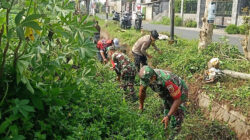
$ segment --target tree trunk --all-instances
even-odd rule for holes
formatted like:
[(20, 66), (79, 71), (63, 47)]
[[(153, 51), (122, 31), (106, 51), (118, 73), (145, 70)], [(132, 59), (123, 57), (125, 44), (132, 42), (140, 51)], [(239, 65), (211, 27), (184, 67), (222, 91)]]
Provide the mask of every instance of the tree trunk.
[(208, 23), (208, 7), (211, 2), (213, 2), (213, 0), (206, 0), (206, 6), (204, 16), (202, 19), (202, 24), (203, 22), (202, 28), (200, 32), (200, 38), (198, 46), (199, 51), (200, 50), (204, 49), (212, 42), (213, 28), (213, 23)]
[(249, 35), (246, 35), (244, 40), (241, 41), (243, 42), (241, 42), (244, 53), (246, 59), (250, 61), (250, 40)]
[(86, 0), (86, 14), (89, 15), (89, 12), (90, 0)]
[(250, 17), (245, 16), (243, 19), (244, 19), (244, 25), (248, 26), (247, 27), (246, 29), (247, 29), (244, 40), (243, 39), (241, 43), (242, 45), (243, 51), (246, 59), (250, 61), (250, 36), (249, 38), (250, 34), (250, 30), (249, 32), (250, 28), (250, 21), (249, 23)]
[(108, 0), (106, 0), (106, 6), (105, 4), (106, 8), (106, 20), (108, 20)]
[(233, 71), (229, 70), (222, 70), (223, 73), (232, 77), (237, 78), (248, 80), (250, 80), (250, 74), (247, 74)]

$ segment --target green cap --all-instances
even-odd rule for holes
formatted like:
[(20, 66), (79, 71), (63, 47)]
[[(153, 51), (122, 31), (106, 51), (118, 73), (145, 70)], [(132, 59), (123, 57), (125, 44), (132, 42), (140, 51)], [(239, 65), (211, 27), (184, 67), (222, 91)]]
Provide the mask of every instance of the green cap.
[(150, 78), (157, 73), (155, 73), (155, 72), (151, 67), (147, 66), (143, 66), (140, 71), (139, 74), (141, 81), (141, 85), (146, 86), (148, 86), (150, 82)]
[(113, 45), (109, 47), (108, 46), (107, 51), (113, 50), (116, 50), (115, 46)]

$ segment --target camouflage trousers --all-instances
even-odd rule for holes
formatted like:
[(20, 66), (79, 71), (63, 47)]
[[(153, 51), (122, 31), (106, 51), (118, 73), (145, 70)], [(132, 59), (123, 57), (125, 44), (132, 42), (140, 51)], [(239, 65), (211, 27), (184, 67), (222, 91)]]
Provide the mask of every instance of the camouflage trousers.
[(135, 66), (131, 64), (132, 65), (129, 65), (126, 67), (122, 69), (121, 74), (121, 88), (125, 91), (127, 91), (128, 88), (130, 94), (135, 94), (134, 83), (135, 83), (135, 79), (136, 71)]
[[(184, 81), (182, 82), (181, 91), (182, 92), (181, 99), (182, 103), (178, 108), (175, 113), (171, 116), (169, 126), (170, 124), (170, 128), (174, 129), (178, 132), (177, 133), (180, 131), (182, 122), (183, 122), (184, 117), (186, 109), (185, 102), (187, 100), (188, 94), (188, 89)], [(165, 99), (164, 101), (163, 99), (164, 107), (164, 115), (165, 117), (168, 113), (173, 103), (173, 100), (169, 100)]]

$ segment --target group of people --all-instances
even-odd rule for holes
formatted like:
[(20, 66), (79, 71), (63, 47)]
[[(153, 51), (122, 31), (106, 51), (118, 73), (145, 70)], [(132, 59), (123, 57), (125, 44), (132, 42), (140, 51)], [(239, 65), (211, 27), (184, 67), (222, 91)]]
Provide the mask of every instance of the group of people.
[(119, 51), (119, 39), (115, 38), (111, 40), (100, 39), (97, 43), (98, 54), (98, 58), (101, 62), (106, 63), (108, 62), (108, 57), (110, 60), (112, 65), (112, 69), (116, 72), (117, 76), (117, 80), (121, 82), (121, 88), (125, 90), (129, 89), (129, 96), (137, 100), (134, 87), (136, 74), (138, 74), (140, 79), (139, 98), (139, 109), (143, 111), (144, 107), (144, 101), (146, 97), (146, 91), (148, 87), (159, 94), (160, 98), (162, 98), (164, 103), (164, 117), (161, 122), (165, 124), (165, 129), (170, 123), (171, 128), (176, 130), (177, 133), (180, 130), (181, 124), (183, 120), (185, 111), (185, 102), (188, 96), (188, 88), (186, 84), (183, 79), (169, 71), (158, 69), (154, 69), (147, 65), (147, 58), (153, 58), (146, 51), (151, 45), (160, 53), (162, 52), (158, 49), (155, 43), (159, 36), (158, 32), (156, 30), (152, 30), (150, 35), (146, 35), (140, 38), (133, 46), (132, 51), (134, 58), (134, 64), (127, 55)]

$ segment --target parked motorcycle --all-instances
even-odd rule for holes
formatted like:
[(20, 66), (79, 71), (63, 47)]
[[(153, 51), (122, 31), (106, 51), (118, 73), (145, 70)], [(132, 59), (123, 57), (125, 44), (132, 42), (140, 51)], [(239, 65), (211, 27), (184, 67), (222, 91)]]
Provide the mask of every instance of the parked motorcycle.
[(143, 17), (143, 14), (141, 13), (136, 13), (135, 26), (133, 27), (137, 30), (140, 30), (141, 28), (142, 21)]
[(118, 21), (120, 21), (120, 13), (116, 12), (114, 12), (113, 20)]
[(131, 19), (132, 21), (130, 14), (127, 12), (125, 12), (122, 17), (121, 20), (121, 28), (124, 29), (130, 29), (132, 24), (131, 23)]

